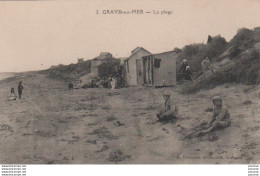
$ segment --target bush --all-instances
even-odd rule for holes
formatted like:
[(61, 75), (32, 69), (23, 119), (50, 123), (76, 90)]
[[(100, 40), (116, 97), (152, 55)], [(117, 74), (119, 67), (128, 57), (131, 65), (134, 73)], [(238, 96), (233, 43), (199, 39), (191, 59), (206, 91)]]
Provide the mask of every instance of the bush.
[(87, 74), (90, 73), (91, 69), (91, 65), (90, 61), (84, 61), (76, 64), (65, 65), (61, 65), (61, 64), (57, 67), (52, 67), (46, 70), (41, 71), (41, 73), (47, 74), (49, 78), (60, 79), (61, 79), (69, 81), (76, 79), (77, 79), (82, 76)]
[(212, 42), (209, 42), (207, 46), (209, 46), (205, 49), (207, 49), (206, 54), (208, 57), (213, 58), (217, 57), (218, 56), (224, 52), (227, 48), (227, 43), (225, 39), (219, 35), (214, 37), (213, 37), (211, 41)]
[(182, 50), (176, 47), (177, 48), (174, 48), (173, 52), (180, 53), (182, 52)]
[(246, 28), (242, 28), (240, 29), (239, 29), (237, 33), (232, 39), (229, 43), (229, 46), (239, 46), (239, 48), (241, 51), (248, 50), (246, 49), (252, 48), (255, 42), (254, 37), (254, 31), (250, 30)]
[(117, 77), (120, 65), (120, 62), (113, 62), (111, 63), (104, 63), (99, 66), (99, 73), (100, 73), (99, 77), (103, 78), (104, 77)]
[(260, 58), (257, 58), (255, 59), (241, 60), (237, 62), (236, 66), (235, 67), (234, 66), (232, 70), (236, 76), (236, 82), (240, 82), (246, 84), (259, 84), (260, 80), (259, 76), (260, 74)]

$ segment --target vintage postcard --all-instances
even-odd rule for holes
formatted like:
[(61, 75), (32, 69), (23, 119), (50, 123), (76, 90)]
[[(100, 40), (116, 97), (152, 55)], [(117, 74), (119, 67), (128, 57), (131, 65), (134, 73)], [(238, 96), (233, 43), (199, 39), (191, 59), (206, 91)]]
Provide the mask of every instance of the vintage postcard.
[(0, 164), (212, 164), (255, 164), (260, 162), (260, 85), (260, 0), (147, 0), (141, 1), (137, 0), (77, 1), (70, 0), (50, 1), (23, 1), (1, 0), (0, 5), (0, 149)]

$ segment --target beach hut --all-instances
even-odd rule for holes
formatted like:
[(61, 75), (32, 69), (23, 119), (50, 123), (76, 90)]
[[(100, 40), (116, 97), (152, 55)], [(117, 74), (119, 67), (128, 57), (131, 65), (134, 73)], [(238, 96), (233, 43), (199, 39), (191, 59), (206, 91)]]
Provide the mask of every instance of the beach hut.
[(130, 56), (125, 60), (124, 61), (125, 79), (126, 85), (129, 86), (142, 85), (143, 83), (143, 72), (142, 57), (148, 55), (152, 54), (151, 53), (145, 49), (141, 47), (138, 47), (133, 50), (132, 51)]
[(144, 85), (149, 86), (155, 87), (166, 86), (171, 86), (176, 85), (176, 65), (177, 53), (173, 51), (168, 51), (170, 52), (166, 52), (157, 54), (152, 54), (147, 56), (143, 56), (142, 58), (143, 64), (143, 79)]

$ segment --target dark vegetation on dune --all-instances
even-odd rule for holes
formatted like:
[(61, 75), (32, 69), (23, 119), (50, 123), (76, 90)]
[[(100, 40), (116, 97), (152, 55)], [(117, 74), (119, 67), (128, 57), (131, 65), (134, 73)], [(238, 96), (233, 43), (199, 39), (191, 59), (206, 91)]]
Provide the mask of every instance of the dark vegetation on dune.
[(101, 64), (99, 68), (100, 68), (101, 72), (100, 70), (100, 76), (101, 78), (106, 77), (117, 77), (118, 72), (118, 68), (120, 64), (120, 62), (112, 62), (110, 63), (105, 63)]
[[(226, 83), (234, 83), (253, 84), (255, 85), (260, 83), (260, 56), (259, 51), (260, 33), (260, 29), (256, 28), (253, 30), (243, 28), (238, 30), (237, 34), (231, 39), (229, 43), (225, 43), (223, 38), (219, 36), (212, 38), (211, 42), (205, 45), (199, 44), (190, 45), (189, 52), (185, 51), (185, 46), (182, 52), (186, 52), (183, 55), (189, 58), (189, 62), (194, 72), (196, 72), (198, 76), (202, 71), (200, 64), (203, 59), (203, 56), (208, 56), (212, 58), (212, 63), (215, 65), (220, 65), (213, 74), (205, 79), (195, 80), (182, 86), (182, 93), (193, 93), (197, 92), (202, 89), (208, 89)], [(223, 62), (225, 64), (220, 64)]]
[[(80, 62), (75, 64), (65, 65), (63, 65), (61, 64), (52, 68), (47, 69), (47, 70), (40, 71), (41, 73), (46, 74), (49, 78), (56, 79), (61, 79), (67, 81), (71, 81), (79, 79), (80, 77), (90, 73), (91, 71), (91, 60), (87, 60), (87, 61)], [(99, 66), (101, 71), (100, 72), (100, 78), (107, 77), (117, 77), (119, 71), (120, 61), (121, 60), (115, 59), (113, 59), (113, 62), (105, 63), (104, 63)]]
[(72, 80), (76, 79), (89, 73), (90, 73), (91, 69), (91, 62), (89, 61), (85, 61), (75, 64), (65, 65), (61, 65), (61, 64), (55, 67), (51, 68), (42, 71), (40, 72), (46, 74), (49, 78), (56, 79), (60, 79), (69, 81)]
[(183, 59), (186, 59), (189, 63), (190, 66), (191, 64), (192, 70), (193, 72), (197, 72), (201, 71), (201, 66), (200, 64), (205, 57), (205, 56), (209, 56), (210, 58), (214, 58), (221, 54), (225, 51), (227, 47), (227, 43), (225, 39), (219, 35), (212, 38), (211, 37), (211, 42), (210, 42), (206, 44), (200, 44), (202, 43), (196, 44), (186, 45), (183, 49), (179, 51), (180, 54), (177, 61), (177, 68), (180, 68)]

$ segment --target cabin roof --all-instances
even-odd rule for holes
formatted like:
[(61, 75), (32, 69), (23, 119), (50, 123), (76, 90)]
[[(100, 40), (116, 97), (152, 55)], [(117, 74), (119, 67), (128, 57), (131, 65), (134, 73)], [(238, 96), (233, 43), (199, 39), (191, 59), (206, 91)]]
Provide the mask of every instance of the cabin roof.
[(172, 53), (177, 53), (174, 51), (169, 51), (165, 52), (159, 53), (147, 55), (142, 57), (143, 58), (153, 56), (162, 55)]
[(131, 55), (126, 59), (124, 60), (128, 60), (129, 59), (137, 53), (138, 51), (143, 50), (151, 54), (152, 54), (152, 53), (142, 47), (138, 47), (133, 50), (132, 51)]

